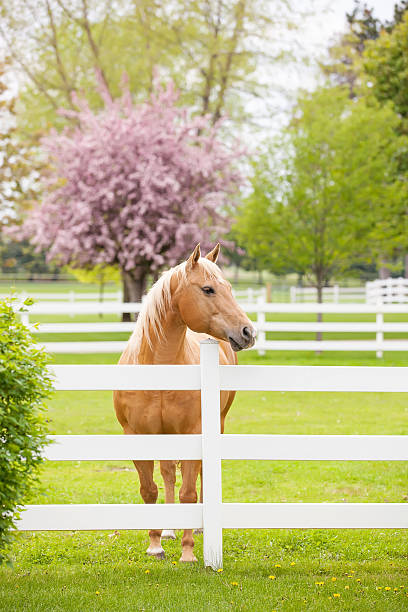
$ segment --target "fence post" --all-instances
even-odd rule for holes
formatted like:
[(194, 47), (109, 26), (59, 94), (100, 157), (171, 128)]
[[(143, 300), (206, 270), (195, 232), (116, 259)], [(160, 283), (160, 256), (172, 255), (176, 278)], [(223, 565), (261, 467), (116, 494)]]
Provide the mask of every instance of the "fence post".
[[(260, 310), (257, 313), (257, 323), (258, 337), (258, 341), (261, 345), (265, 344), (266, 338), (266, 334), (263, 329), (265, 322), (265, 312)], [(257, 301), (259, 306), (265, 303), (261, 296)], [(262, 350), (258, 350), (258, 354), (261, 356), (265, 356), (265, 350), (260, 349)]]
[(210, 338), (200, 342), (201, 388), (202, 451), (203, 520), (203, 534), (204, 562), (205, 566), (210, 566), (214, 569), (220, 569), (222, 565), (222, 481), (220, 451), (221, 432), (220, 425), (220, 382), (219, 359), (219, 342)]
[(290, 299), (291, 303), (296, 303), (296, 294), (297, 290), (296, 286), (291, 286), (290, 289)]
[[(383, 358), (382, 343), (384, 338), (383, 329), (384, 316), (382, 312), (377, 311), (376, 316), (376, 322), (377, 328), (376, 335), (377, 349), (376, 354), (377, 358)], [(376, 304), (379, 310), (381, 307), (381, 303)]]
[(339, 303), (339, 299), (340, 295), (339, 286), (340, 285), (336, 284), (333, 287), (333, 302), (335, 303)]

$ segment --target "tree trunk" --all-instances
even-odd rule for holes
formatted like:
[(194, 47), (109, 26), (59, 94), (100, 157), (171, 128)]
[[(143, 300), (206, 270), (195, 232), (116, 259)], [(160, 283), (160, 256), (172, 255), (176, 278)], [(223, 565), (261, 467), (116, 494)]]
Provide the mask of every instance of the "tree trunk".
[[(132, 272), (128, 272), (123, 270), (121, 271), (123, 287), (124, 302), (141, 302), (145, 291), (147, 278), (147, 273), (144, 271), (136, 270)], [(132, 319), (131, 313), (122, 313), (122, 321), (131, 321)]]
[(382, 279), (386, 279), (390, 277), (390, 271), (387, 267), (386, 262), (381, 261), (380, 263), (379, 272), (379, 278)]
[[(316, 287), (317, 291), (317, 302), (322, 304), (323, 300), (323, 284), (322, 282), (318, 282)], [(322, 338), (322, 333), (323, 332), (320, 331), (316, 332), (316, 340), (318, 341), (322, 341), (323, 337)], [(323, 317), (321, 312), (317, 313), (317, 322), (322, 322)], [(319, 349), (317, 352), (316, 350), (316, 355), (321, 355), (322, 353)]]

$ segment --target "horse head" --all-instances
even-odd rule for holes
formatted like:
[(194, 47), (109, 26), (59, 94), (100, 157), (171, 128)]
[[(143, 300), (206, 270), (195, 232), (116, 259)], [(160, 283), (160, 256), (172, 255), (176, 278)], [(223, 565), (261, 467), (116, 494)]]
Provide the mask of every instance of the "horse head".
[(184, 282), (180, 282), (174, 289), (173, 296), (173, 304), (177, 306), (184, 323), (193, 331), (208, 334), (218, 339), (229, 342), (234, 351), (252, 347), (255, 341), (256, 331), (252, 323), (233, 296), (230, 283), (226, 280), (216, 263), (220, 248), (219, 244), (204, 257), (201, 256), (199, 243), (185, 263), (184, 273)]

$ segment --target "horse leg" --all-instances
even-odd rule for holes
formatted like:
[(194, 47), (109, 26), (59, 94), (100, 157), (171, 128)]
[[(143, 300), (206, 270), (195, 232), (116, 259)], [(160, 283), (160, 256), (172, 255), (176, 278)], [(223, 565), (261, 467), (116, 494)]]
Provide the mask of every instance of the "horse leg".
[[(200, 502), (202, 505), (203, 501), (203, 491), (202, 472), (202, 467), (201, 465), (200, 474)], [(203, 532), (203, 528), (198, 528), (194, 530), (194, 534), (202, 534)]]
[[(179, 498), (181, 503), (197, 503), (197, 494), (196, 487), (198, 474), (200, 470), (201, 461), (186, 460), (181, 462), (182, 480), (182, 486), (180, 490)], [(193, 531), (190, 529), (184, 530), (182, 541), (182, 553), (180, 561), (185, 562), (190, 562), (197, 561), (193, 551), (194, 546)]]
[[(154, 461), (146, 461), (148, 460), (138, 461), (134, 460), (134, 464), (138, 472), (140, 481), (140, 492), (143, 499), (146, 504), (155, 504), (158, 496), (158, 489), (153, 479)], [(147, 550), (147, 554), (161, 560), (165, 558), (165, 554), (161, 544), (161, 530), (150, 530), (149, 532), (150, 544)]]
[[(160, 470), (163, 478), (165, 489), (165, 504), (173, 504), (175, 501), (175, 495), (174, 493), (176, 477), (176, 461), (172, 460), (160, 461)], [(166, 529), (162, 531), (161, 539), (176, 539), (175, 531), (172, 529)]]

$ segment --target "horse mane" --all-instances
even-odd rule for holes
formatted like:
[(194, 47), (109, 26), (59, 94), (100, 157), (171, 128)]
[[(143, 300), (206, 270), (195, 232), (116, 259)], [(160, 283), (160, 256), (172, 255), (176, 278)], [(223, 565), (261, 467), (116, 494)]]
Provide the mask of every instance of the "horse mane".
[[(135, 359), (135, 364), (137, 354), (143, 339), (147, 341), (148, 345), (152, 348), (154, 335), (159, 338), (163, 336), (163, 324), (164, 316), (170, 307), (171, 301), (171, 282), (173, 275), (177, 275), (180, 283), (187, 283), (186, 260), (180, 264), (164, 272), (151, 288), (142, 304), (142, 307), (136, 322), (135, 328), (129, 340), (128, 345), (129, 352)], [(220, 270), (217, 265), (208, 259), (204, 258), (199, 258), (198, 265), (202, 268), (205, 279), (223, 278)]]

